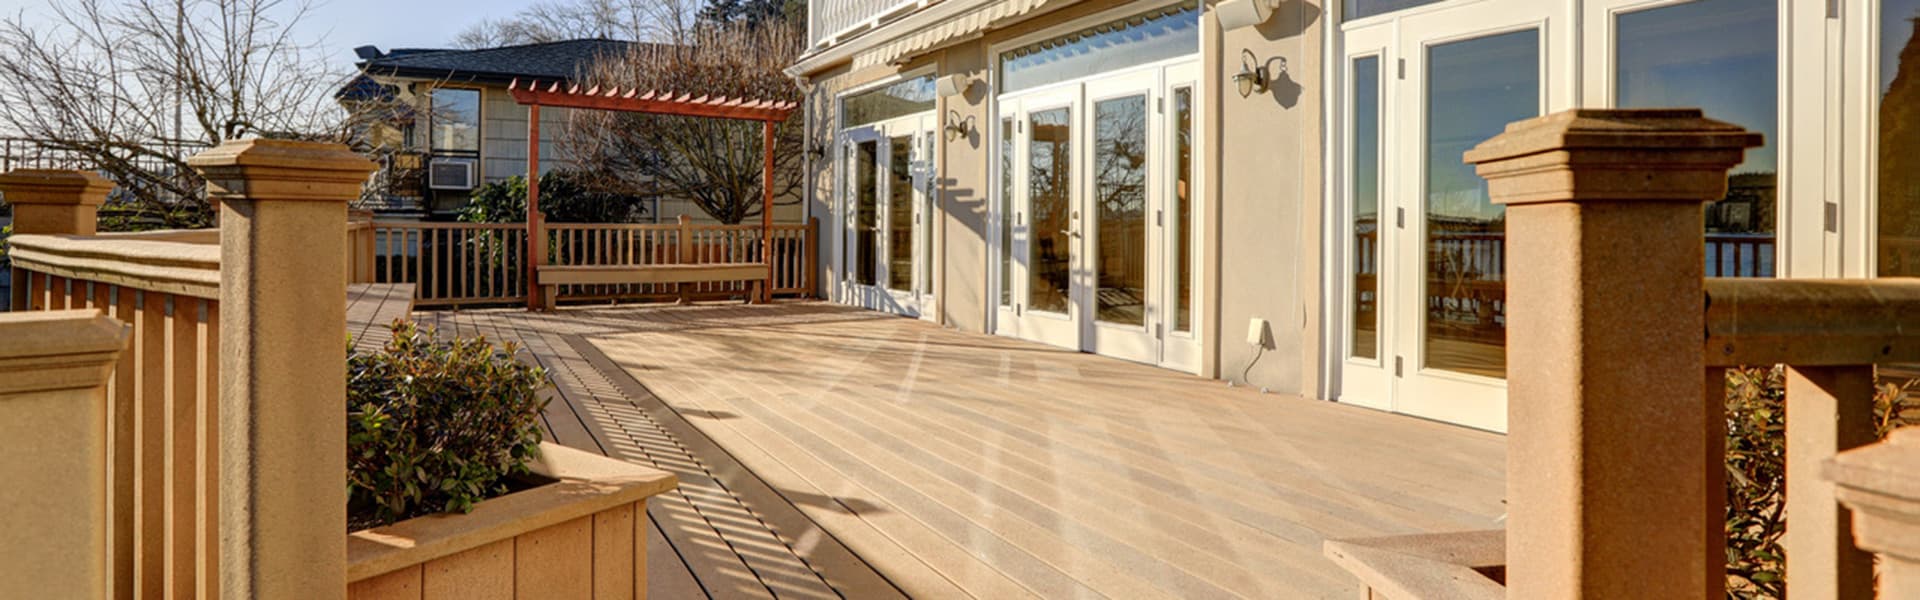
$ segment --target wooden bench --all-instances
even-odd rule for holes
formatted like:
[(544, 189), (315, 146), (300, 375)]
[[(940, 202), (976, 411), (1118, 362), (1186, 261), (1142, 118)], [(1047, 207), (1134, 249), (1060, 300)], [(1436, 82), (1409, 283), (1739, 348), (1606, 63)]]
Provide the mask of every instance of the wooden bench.
[(583, 266), (547, 265), (539, 267), (537, 272), (538, 282), (545, 290), (548, 308), (552, 308), (558, 299), (558, 285), (640, 284), (648, 284), (747, 281), (753, 286), (749, 302), (760, 297), (768, 272), (767, 263), (738, 263), (710, 264), (629, 265), (599, 265)]

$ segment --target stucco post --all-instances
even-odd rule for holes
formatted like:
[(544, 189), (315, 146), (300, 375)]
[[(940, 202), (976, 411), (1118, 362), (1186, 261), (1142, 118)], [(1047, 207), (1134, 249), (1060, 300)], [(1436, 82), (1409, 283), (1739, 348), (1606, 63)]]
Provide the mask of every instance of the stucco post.
[(188, 160), (208, 180), (208, 194), (220, 204), (222, 279), (220, 293), (220, 528), (219, 557), (221, 589), (232, 597), (340, 599), (345, 594), (345, 363), (346, 207), (375, 165), (339, 144), (241, 139), (225, 143)]
[(0, 454), (9, 457), (0, 463), (0, 543), (0, 598), (104, 598), (109, 588), (107, 533), (107, 414), (106, 383), (130, 336), (126, 326), (94, 309), (0, 313), (0, 382)]
[[(13, 208), (12, 232), (16, 234), (53, 234), (94, 235), (97, 230), (97, 211), (115, 186), (112, 182), (93, 172), (76, 170), (18, 169), (0, 175), (0, 194)], [(28, 287), (20, 269), (14, 269), (11, 274), (9, 306), (12, 311), (26, 310)]]
[(1878, 554), (1880, 558), (1879, 599), (1920, 598), (1920, 480), (1913, 475), (1920, 470), (1920, 427), (1895, 431), (1885, 442), (1842, 453), (1826, 463), (1826, 475), (1837, 485), (1837, 498), (1851, 510), (1853, 539), (1861, 549)]
[(1515, 598), (1716, 598), (1724, 595), (1723, 474), (1720, 431), (1723, 401), (1704, 392), (1703, 202), (1724, 196), (1727, 170), (1762, 139), (1735, 126), (1704, 118), (1700, 110), (1577, 110), (1521, 121), (1464, 155), (1487, 182), (1493, 202), (1507, 206), (1509, 306), (1508, 596)]

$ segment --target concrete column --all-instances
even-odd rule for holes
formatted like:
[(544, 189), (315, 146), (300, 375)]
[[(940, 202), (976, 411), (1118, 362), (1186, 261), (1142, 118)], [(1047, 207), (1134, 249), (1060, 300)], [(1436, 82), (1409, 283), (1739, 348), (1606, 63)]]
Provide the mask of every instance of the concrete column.
[[(97, 210), (116, 185), (96, 173), (78, 170), (18, 169), (0, 175), (0, 193), (13, 208), (13, 234), (53, 234), (94, 235), (97, 230)], [(19, 269), (14, 269), (11, 275), (9, 306), (12, 311), (26, 310), (27, 281)]]
[(0, 374), (0, 433), (0, 482), (0, 544), (0, 598), (105, 598), (110, 585), (107, 564), (107, 416), (106, 383), (130, 336), (126, 326), (96, 310), (0, 313)]
[(1699, 110), (1573, 110), (1519, 122), (1464, 155), (1488, 183), (1493, 202), (1507, 206), (1509, 306), (1508, 595), (1514, 598), (1716, 598), (1724, 595), (1723, 486), (1719, 432), (1723, 402), (1705, 397), (1702, 203), (1724, 196), (1727, 169), (1741, 162), (1745, 149), (1762, 143), (1759, 135), (1703, 117)]
[(341, 599), (345, 592), (345, 351), (346, 207), (375, 165), (341, 145), (269, 140), (229, 141), (188, 161), (207, 179), (209, 196), (219, 203), (221, 229), (220, 356), (220, 590), (233, 597)]
[(1884, 442), (1843, 453), (1826, 463), (1826, 476), (1837, 484), (1837, 498), (1851, 510), (1853, 539), (1861, 549), (1878, 554), (1880, 559), (1879, 599), (1920, 598), (1920, 479), (1913, 474), (1920, 471), (1920, 428), (1909, 428), (1895, 432)]

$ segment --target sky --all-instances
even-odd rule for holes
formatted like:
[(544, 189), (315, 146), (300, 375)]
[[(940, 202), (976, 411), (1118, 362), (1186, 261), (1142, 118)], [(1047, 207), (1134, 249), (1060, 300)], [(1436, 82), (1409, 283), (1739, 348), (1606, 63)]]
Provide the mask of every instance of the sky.
[[(356, 61), (352, 49), (364, 45), (375, 45), (384, 50), (400, 47), (437, 47), (449, 45), (454, 36), (475, 22), (511, 16), (530, 0), (313, 0), (312, 12), (297, 25), (302, 39), (322, 44), (330, 66), (346, 70)], [(48, 21), (48, 0), (0, 0), (0, 14), (8, 18), (22, 13), (29, 22)]]

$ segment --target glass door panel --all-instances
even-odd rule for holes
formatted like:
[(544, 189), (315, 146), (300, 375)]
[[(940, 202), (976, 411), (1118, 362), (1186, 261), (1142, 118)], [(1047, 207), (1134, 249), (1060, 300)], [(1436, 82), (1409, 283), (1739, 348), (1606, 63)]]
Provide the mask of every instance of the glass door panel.
[(1540, 33), (1531, 29), (1429, 46), (1427, 55), (1424, 207), (1425, 319), (1422, 353), (1425, 368), (1504, 379), (1506, 359), (1504, 208), (1490, 203), (1485, 182), (1460, 158), (1465, 151), (1503, 131), (1508, 123), (1540, 114)]
[(1029, 273), (1027, 311), (1067, 313), (1071, 305), (1070, 288), (1072, 272), (1072, 111), (1069, 106), (1028, 113), (1027, 196), (1031, 225), (1027, 261)]
[(1878, 80), (1874, 96), (1878, 101), (1871, 118), (1877, 118), (1878, 145), (1868, 162), (1877, 161), (1877, 231), (1874, 255), (1877, 274), (1884, 277), (1920, 277), (1920, 0), (1881, 0), (1879, 22), (1873, 25), (1878, 34), (1878, 63), (1873, 70)]
[(1766, 144), (1746, 152), (1745, 161), (1730, 171), (1727, 196), (1704, 207), (1706, 233), (1705, 274), (1710, 277), (1771, 277), (1775, 276), (1778, 201), (1777, 164), (1779, 109), (1779, 4), (1746, 0), (1700, 0), (1692, 2), (1621, 13), (1615, 17), (1614, 105), (1622, 108), (1701, 107), (1710, 118), (1732, 123), (1763, 134)]
[(1092, 213), (1098, 221), (1088, 232), (1092, 236), (1095, 276), (1095, 318), (1103, 322), (1146, 327), (1147, 271), (1147, 96), (1142, 94), (1098, 101), (1094, 105), (1093, 182)]
[(887, 289), (905, 293), (913, 290), (914, 202), (915, 188), (912, 167), (912, 158), (914, 137), (910, 135), (896, 135), (888, 139), (886, 232), (887, 244)]
[(1380, 310), (1381, 234), (1379, 216), (1380, 167), (1380, 105), (1381, 100), (1380, 55), (1354, 57), (1350, 65), (1347, 188), (1350, 200), (1352, 255), (1349, 260), (1351, 337), (1349, 357), (1378, 361), (1380, 348), (1379, 333)]
[(878, 284), (879, 216), (879, 179), (877, 173), (879, 162), (879, 140), (869, 140), (856, 143), (854, 159), (850, 167), (853, 171), (854, 225), (853, 250), (848, 254), (854, 265), (855, 283), (865, 286), (873, 286)]

